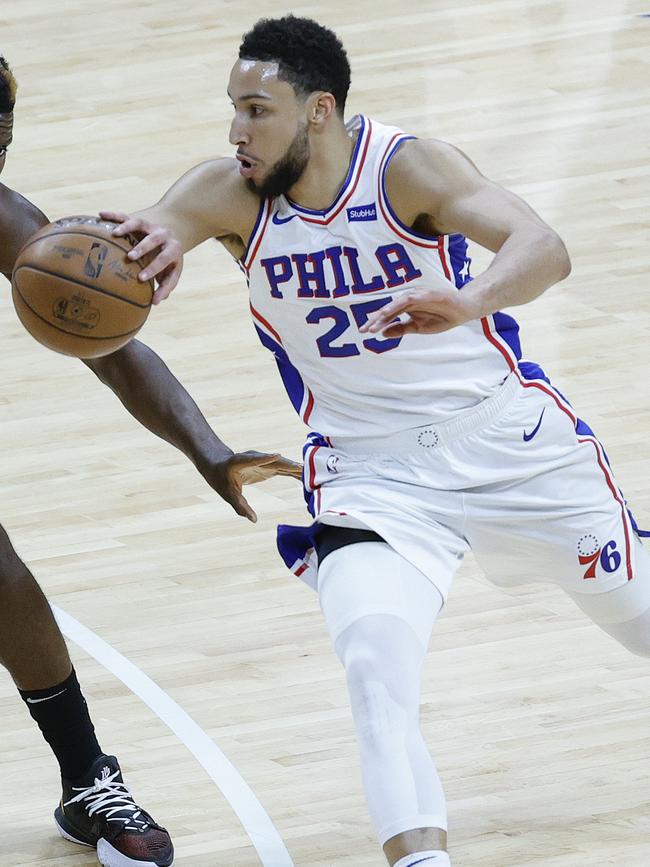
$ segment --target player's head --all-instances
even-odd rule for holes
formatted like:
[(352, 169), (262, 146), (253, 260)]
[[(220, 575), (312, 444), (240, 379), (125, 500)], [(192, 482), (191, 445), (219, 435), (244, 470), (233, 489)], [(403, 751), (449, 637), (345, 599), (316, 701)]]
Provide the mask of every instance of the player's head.
[(350, 68), (346, 53), (340, 41), (332, 31), (310, 19), (290, 15), (276, 19), (262, 19), (243, 37), (239, 50), (239, 58), (232, 70), (229, 85), (229, 94), (235, 108), (235, 117), (231, 126), (230, 141), (237, 146), (242, 173), (261, 197), (274, 196), (286, 192), (299, 180), (307, 165), (310, 155), (310, 134), (320, 133), (334, 120), (342, 121), (350, 80)]
[(6, 151), (12, 140), (13, 122), (13, 110), (15, 102), (16, 88), (16, 81), (4, 57), (0, 56), (0, 173), (3, 169), (6, 157)]

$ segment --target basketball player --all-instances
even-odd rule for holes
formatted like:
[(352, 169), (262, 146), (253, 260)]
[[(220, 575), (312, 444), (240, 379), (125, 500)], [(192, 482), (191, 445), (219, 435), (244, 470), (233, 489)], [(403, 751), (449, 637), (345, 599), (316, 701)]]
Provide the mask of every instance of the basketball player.
[[(173, 844), (167, 831), (136, 803), (122, 779), (117, 758), (105, 755), (100, 747), (63, 638), (40, 587), (14, 549), (5, 530), (0, 525), (0, 662), (6, 667), (60, 765), (63, 793), (55, 814), (56, 825), (64, 838), (96, 847), (100, 862), (107, 867), (126, 867), (130, 865), (156, 865), (166, 867), (173, 862)], [(156, 354), (136, 340), (109, 356), (85, 362), (115, 392), (129, 411), (146, 427), (184, 452), (211, 486), (241, 515), (255, 522), (256, 516), (241, 493), (243, 482), (259, 481), (276, 474), (297, 474), (299, 466), (278, 456), (251, 452), (235, 455), (216, 436), (192, 399)], [(49, 221), (32, 203), (0, 183), (0, 270), (9, 279), (17, 254), (28, 238)], [(0, 57), (0, 172), (12, 137), (16, 82), (5, 60)]]
[[(598, 440), (535, 363), (522, 360), (516, 321), (499, 309), (529, 302), (570, 273), (569, 259), (562, 240), (519, 198), (486, 179), (462, 153), (441, 141), (422, 141), (363, 116), (343, 121), (350, 74), (346, 53), (334, 34), (311, 20), (289, 16), (260, 22), (243, 38), (227, 89), (235, 111), (229, 136), (237, 157), (203, 163), (186, 173), (156, 205), (133, 216), (104, 212), (102, 216), (125, 221), (115, 233), (147, 232), (131, 255), (158, 252), (141, 279), (177, 268), (183, 252), (216, 235), (241, 263), (249, 282), (252, 313), (260, 340), (274, 355), (294, 408), (312, 429), (305, 447), (305, 482), (313, 524), (307, 528), (280, 527), (279, 549), (288, 567), (315, 587), (337, 653), (345, 668), (370, 813), (387, 860), (394, 867), (448, 867), (445, 797), (419, 728), (420, 673), (432, 626), (445, 600), (454, 573), (468, 548), (497, 584), (528, 580), (553, 581), (563, 587), (595, 622), (635, 653), (650, 656), (650, 565)], [(470, 283), (466, 237), (496, 253), (488, 269)]]

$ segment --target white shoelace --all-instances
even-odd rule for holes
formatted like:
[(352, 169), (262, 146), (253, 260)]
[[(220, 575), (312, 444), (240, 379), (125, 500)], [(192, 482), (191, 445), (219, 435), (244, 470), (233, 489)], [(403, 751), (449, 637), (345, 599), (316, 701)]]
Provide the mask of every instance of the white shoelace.
[(77, 802), (87, 802), (83, 805), (91, 818), (94, 813), (104, 813), (107, 821), (121, 822), (127, 830), (144, 831), (149, 825), (148, 819), (140, 818), (141, 810), (135, 803), (131, 794), (123, 782), (115, 781), (115, 777), (120, 773), (118, 769), (113, 774), (105, 776), (101, 779), (95, 778), (93, 785), (87, 788), (72, 787), (78, 794), (66, 802), (64, 806)]

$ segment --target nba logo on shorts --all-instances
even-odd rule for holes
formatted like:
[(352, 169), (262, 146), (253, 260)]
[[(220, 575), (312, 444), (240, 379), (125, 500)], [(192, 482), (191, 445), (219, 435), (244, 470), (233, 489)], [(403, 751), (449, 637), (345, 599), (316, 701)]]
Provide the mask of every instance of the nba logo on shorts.
[(334, 474), (338, 473), (338, 465), (340, 461), (339, 456), (335, 455), (330, 455), (327, 459), (326, 465), (329, 473)]
[(583, 580), (595, 579), (597, 567), (599, 563), (605, 572), (612, 573), (618, 569), (621, 563), (621, 556), (617, 549), (616, 540), (610, 540), (601, 548), (599, 541), (595, 535), (590, 533), (582, 536), (578, 541), (577, 546), (579, 564), (588, 566), (583, 576)]

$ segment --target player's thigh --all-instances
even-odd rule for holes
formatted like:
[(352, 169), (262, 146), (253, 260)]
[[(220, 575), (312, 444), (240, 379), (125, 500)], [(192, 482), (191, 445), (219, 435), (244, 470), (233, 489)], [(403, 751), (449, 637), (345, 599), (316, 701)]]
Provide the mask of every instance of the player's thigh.
[[(508, 421), (515, 428), (500, 430), (486, 443), (489, 459), (496, 462), (499, 450), (506, 475), (501, 483), (467, 491), (465, 501), (467, 518), (466, 534), (478, 562), (492, 581), (504, 585), (533, 581), (547, 581), (558, 584), (569, 593), (602, 594), (627, 583), (634, 575), (636, 551), (634, 529), (625, 501), (599, 442), (587, 432), (577, 433), (570, 418), (546, 396), (533, 394), (532, 408), (521, 407), (521, 419), (512, 414)], [(533, 441), (526, 442), (524, 438), (526, 416), (533, 418), (540, 407), (541, 426)]]
[(331, 550), (319, 564), (318, 577), (319, 600), (333, 644), (351, 624), (363, 621), (376, 615), (386, 615), (400, 620), (409, 626), (422, 646), (426, 649), (434, 622), (443, 604), (443, 598), (433, 582), (416, 567), (385, 542), (370, 541), (351, 544)]

